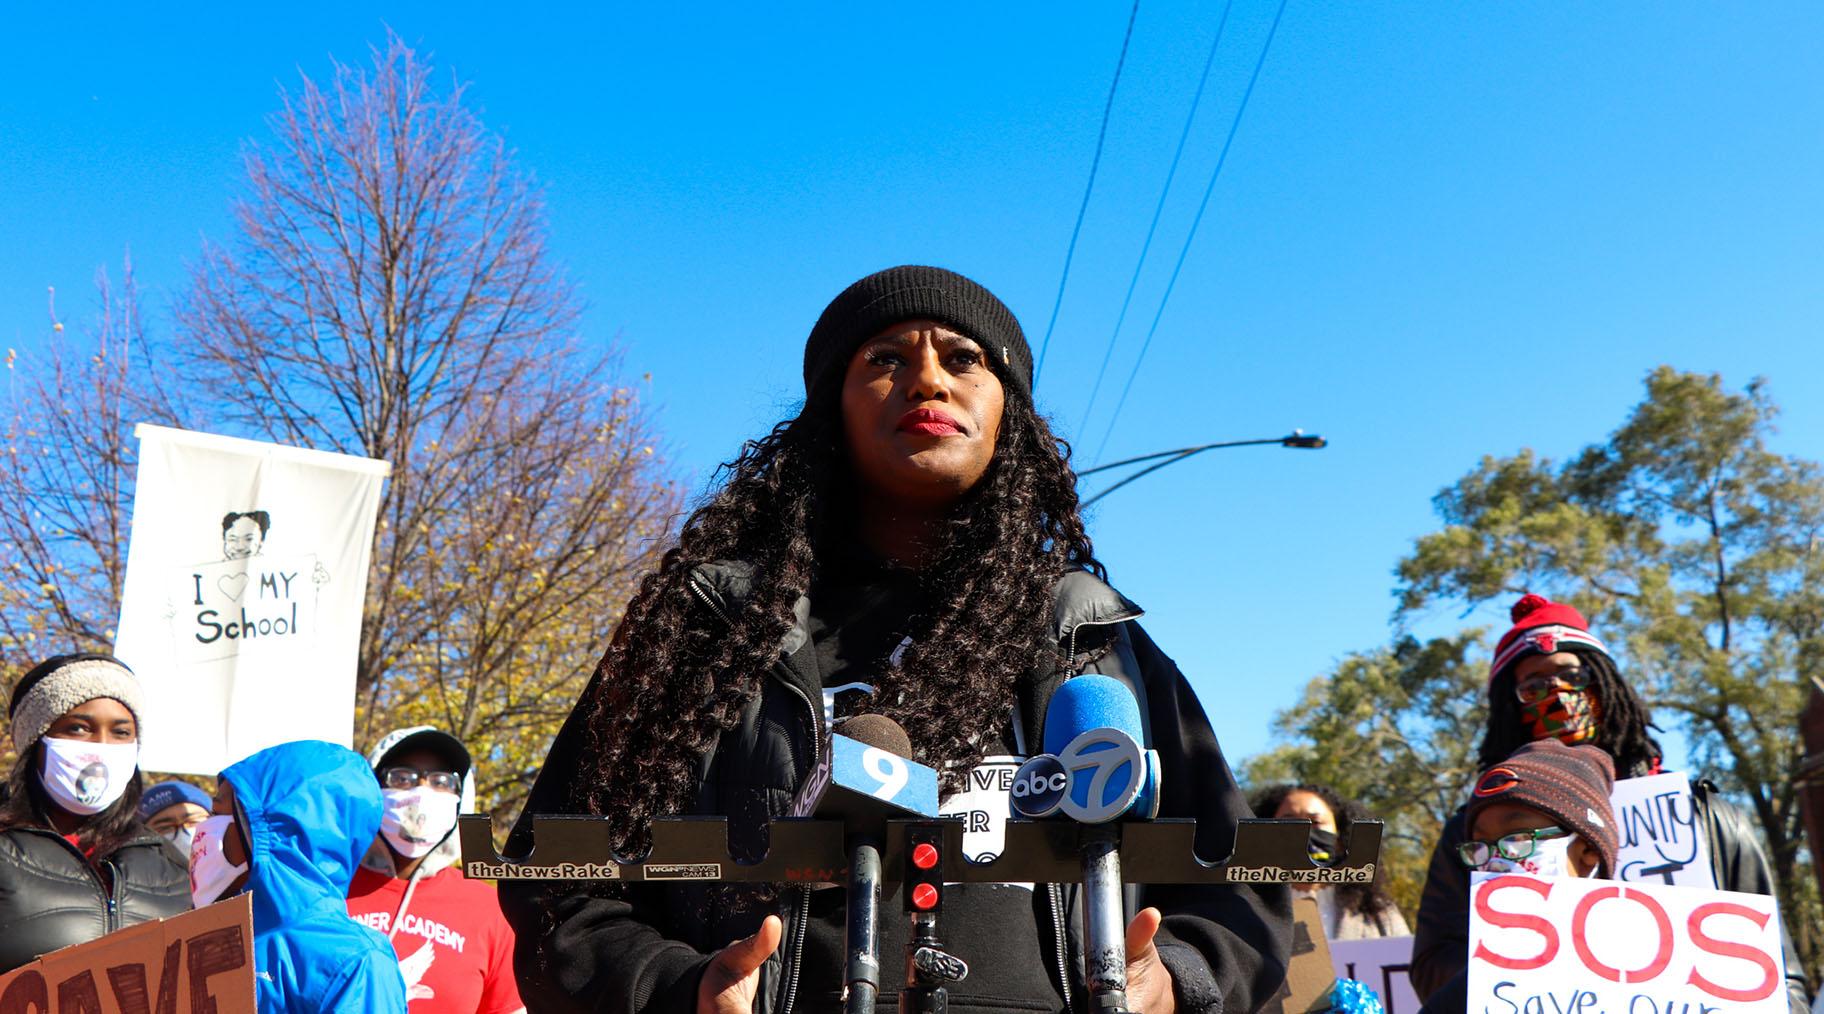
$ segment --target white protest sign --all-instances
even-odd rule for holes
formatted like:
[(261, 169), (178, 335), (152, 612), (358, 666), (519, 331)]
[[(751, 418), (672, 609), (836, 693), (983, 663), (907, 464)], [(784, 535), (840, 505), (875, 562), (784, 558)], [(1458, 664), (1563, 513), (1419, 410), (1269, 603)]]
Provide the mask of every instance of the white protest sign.
[(1412, 936), (1336, 941), (1328, 943), (1337, 978), (1350, 978), (1364, 983), (1380, 1000), (1387, 1014), (1416, 1014), (1421, 1005), (1408, 977), (1413, 944)]
[(1652, 1014), (1727, 1010), (1733, 1014), (1779, 1014), (1787, 1010), (1777, 905), (1772, 897), (1656, 884), (1479, 872), (1472, 874), (1467, 1009), (1498, 1014)]
[(348, 745), (352, 738), (355, 664), (380, 486), (391, 469), (386, 462), (141, 424), (135, 501), (115, 654), (135, 672), (147, 693), (140, 765), (143, 770), (211, 774), (266, 746), (308, 737)]
[(1697, 812), (1688, 777), (1683, 773), (1668, 773), (1616, 781), (1610, 798), (1619, 826), (1620, 845), (1616, 879), (1709, 888), (1717, 887), (1711, 865), (1707, 835), (1699, 828)]

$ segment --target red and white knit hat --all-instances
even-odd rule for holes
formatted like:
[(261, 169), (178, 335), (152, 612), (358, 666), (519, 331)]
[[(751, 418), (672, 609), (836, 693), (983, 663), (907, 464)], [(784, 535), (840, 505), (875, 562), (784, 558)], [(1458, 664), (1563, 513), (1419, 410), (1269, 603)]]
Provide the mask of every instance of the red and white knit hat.
[(1605, 645), (1588, 631), (1588, 623), (1576, 609), (1566, 604), (1552, 602), (1542, 596), (1528, 593), (1512, 607), (1510, 614), (1514, 625), (1498, 642), (1490, 670), (1491, 681), (1506, 667), (1528, 652), (1549, 654), (1562, 650), (1569, 644), (1580, 644), (1592, 647), (1606, 656), (1610, 654)]

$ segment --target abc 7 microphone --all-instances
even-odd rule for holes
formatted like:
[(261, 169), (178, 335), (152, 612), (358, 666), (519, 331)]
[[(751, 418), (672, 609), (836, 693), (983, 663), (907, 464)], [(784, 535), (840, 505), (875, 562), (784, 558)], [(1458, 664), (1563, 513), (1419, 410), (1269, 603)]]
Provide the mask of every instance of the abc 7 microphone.
[(1012, 811), (1031, 820), (1061, 815), (1080, 825), (1079, 845), (1083, 866), (1085, 963), (1093, 1013), (1126, 1011), (1125, 917), (1119, 858), (1119, 834), (1112, 822), (1124, 816), (1150, 820), (1158, 810), (1159, 760), (1156, 752), (1143, 748), (1138, 702), (1124, 683), (1103, 675), (1082, 675), (1066, 681), (1054, 694), (1045, 719), (1045, 753), (1031, 758), (1017, 771), (1009, 794)]

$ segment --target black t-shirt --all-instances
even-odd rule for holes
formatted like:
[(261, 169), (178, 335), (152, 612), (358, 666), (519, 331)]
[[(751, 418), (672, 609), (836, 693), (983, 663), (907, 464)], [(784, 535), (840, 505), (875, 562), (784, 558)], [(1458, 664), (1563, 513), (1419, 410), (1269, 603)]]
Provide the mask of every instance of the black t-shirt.
[(866, 711), (881, 672), (898, 661), (898, 653), (907, 640), (923, 599), (917, 575), (858, 552), (842, 553), (812, 585), (809, 629), (823, 688), (826, 721), (835, 722)]
[[(856, 551), (842, 554), (812, 586), (809, 630), (824, 692), (826, 719), (837, 721), (867, 711), (881, 672), (896, 664), (926, 601), (917, 575)], [(948, 887), (939, 931), (946, 948), (970, 964), (969, 977), (949, 987), (950, 1006), (957, 1011), (1059, 1011), (1065, 1004), (1053, 986), (1047, 955), (1038, 938), (1036, 906), (1049, 903), (1024, 885), (969, 885)], [(807, 1011), (838, 1010), (844, 972), (845, 891), (825, 887), (812, 891), (802, 967), (801, 994)], [(908, 922), (897, 885), (885, 885), (880, 910), (881, 1009), (891, 1010), (902, 985)]]

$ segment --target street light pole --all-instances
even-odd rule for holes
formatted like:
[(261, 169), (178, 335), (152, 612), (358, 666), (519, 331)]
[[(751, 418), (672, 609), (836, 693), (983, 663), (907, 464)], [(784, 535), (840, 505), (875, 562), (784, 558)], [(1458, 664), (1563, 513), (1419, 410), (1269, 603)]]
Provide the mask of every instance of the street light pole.
[(1086, 469), (1076, 474), (1081, 477), (1117, 468), (1149, 461), (1158, 462), (1129, 476), (1082, 502), (1080, 506), (1087, 507), (1122, 487), (1169, 465), (1210, 450), (1236, 447), (1274, 445), (1291, 448), (1320, 449), (1328, 445), (1326, 439), (1318, 435), (1305, 433), (1300, 429), (1284, 437), (1210, 443), (1180, 449), (1156, 452)]

